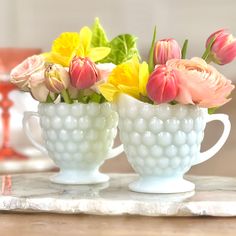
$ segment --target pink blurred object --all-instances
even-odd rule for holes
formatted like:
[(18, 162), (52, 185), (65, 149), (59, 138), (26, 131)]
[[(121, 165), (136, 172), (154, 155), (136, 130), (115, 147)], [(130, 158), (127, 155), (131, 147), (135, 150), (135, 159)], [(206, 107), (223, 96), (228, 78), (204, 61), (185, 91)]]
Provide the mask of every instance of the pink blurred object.
[(0, 161), (7, 160), (22, 160), (27, 159), (27, 157), (16, 151), (11, 147), (10, 142), (10, 114), (9, 110), (14, 104), (9, 98), (10, 92), (17, 89), (17, 87), (9, 81), (10, 77), (9, 76), (11, 69), (28, 57), (41, 52), (41, 49), (33, 49), (11, 48), (0, 48), (0, 90), (1, 96), (0, 106), (2, 110), (1, 114), (2, 118), (3, 140), (2, 146), (0, 149)]
[(30, 56), (41, 53), (41, 49), (37, 48), (0, 48), (0, 73), (10, 73), (11, 69), (12, 69), (17, 65), (23, 61), (25, 59)]

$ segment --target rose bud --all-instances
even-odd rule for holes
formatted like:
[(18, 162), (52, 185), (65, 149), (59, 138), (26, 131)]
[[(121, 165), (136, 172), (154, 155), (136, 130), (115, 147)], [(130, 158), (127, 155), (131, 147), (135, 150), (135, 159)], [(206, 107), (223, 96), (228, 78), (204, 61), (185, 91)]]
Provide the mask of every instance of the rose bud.
[(233, 37), (234, 36), (227, 31), (228, 30), (222, 29), (218, 31), (217, 31), (211, 35), (210, 36), (207, 40), (206, 45), (207, 48), (209, 44), (213, 39), (214, 39), (213, 43), (211, 47), (210, 54), (210, 58), (208, 58), (217, 64), (222, 65), (229, 63), (234, 60), (234, 59), (236, 56), (236, 39)]
[(176, 97), (178, 93), (178, 81), (177, 76), (174, 70), (169, 69), (166, 65), (161, 65), (156, 68), (151, 74), (148, 81), (147, 86), (147, 93), (149, 98), (153, 101), (158, 104), (162, 103), (166, 103), (174, 100)]
[(73, 57), (75, 58), (71, 61), (69, 69), (70, 77), (72, 86), (77, 88), (80, 89), (84, 89), (89, 88), (93, 85), (99, 80), (98, 73), (98, 72), (95, 65), (89, 58), (75, 57)]
[(176, 40), (169, 38), (171, 39), (164, 39), (156, 42), (154, 50), (154, 64), (156, 65), (161, 64), (165, 64), (168, 60), (173, 59), (180, 59), (181, 57), (181, 49)]
[(49, 64), (46, 69), (45, 72), (45, 83), (48, 90), (54, 93), (60, 93), (64, 90), (68, 88), (70, 79), (69, 76), (69, 74), (66, 69), (62, 66), (58, 64)]

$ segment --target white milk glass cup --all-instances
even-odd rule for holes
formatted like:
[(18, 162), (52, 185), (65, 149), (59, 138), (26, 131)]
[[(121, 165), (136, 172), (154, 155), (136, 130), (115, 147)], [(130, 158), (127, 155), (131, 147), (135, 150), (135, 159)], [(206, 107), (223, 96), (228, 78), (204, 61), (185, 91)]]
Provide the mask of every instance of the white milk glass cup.
[[(45, 154), (48, 154), (50, 157), (60, 169), (60, 172), (51, 178), (52, 182), (63, 184), (93, 184), (105, 182), (109, 180), (108, 176), (99, 172), (99, 169), (106, 159), (112, 158), (123, 152), (123, 146), (121, 145), (115, 148), (112, 148), (117, 133), (118, 115), (110, 103), (99, 104), (95, 103), (84, 104), (80, 103), (72, 104), (61, 103), (55, 104), (46, 104), (40, 103), (38, 107), (38, 112), (25, 112), (23, 120), (23, 128), (27, 136), (33, 145)], [(39, 117), (43, 140), (44, 145), (42, 145), (35, 140), (29, 127), (29, 119), (34, 116)]]
[[(192, 183), (183, 179), (183, 175), (194, 165), (204, 162), (213, 156), (219, 151), (226, 141), (229, 135), (231, 127), (230, 122), (227, 115), (219, 114), (208, 115), (207, 109), (192, 105), (183, 105), (179, 104), (175, 105), (166, 104), (154, 105), (142, 102), (125, 94), (121, 94), (118, 98), (117, 103), (117, 110), (119, 114), (119, 122), (120, 138), (124, 146), (124, 150), (127, 156), (129, 162), (133, 168), (140, 176), (138, 180), (130, 184), (129, 188), (134, 191), (148, 193), (174, 193), (192, 191), (196, 186)], [(204, 137), (204, 130), (207, 123), (216, 120), (221, 121), (225, 127), (222, 135), (215, 145), (205, 152), (200, 152), (201, 143)]]

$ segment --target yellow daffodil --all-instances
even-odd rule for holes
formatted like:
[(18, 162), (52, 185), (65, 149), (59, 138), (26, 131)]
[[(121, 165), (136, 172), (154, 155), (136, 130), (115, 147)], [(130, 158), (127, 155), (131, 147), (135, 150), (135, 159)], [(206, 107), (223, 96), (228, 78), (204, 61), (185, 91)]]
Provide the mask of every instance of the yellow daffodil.
[(138, 99), (140, 98), (140, 95), (146, 96), (147, 95), (146, 90), (146, 86), (148, 79), (149, 75), (148, 68), (148, 64), (144, 61), (141, 65), (136, 55), (130, 60), (117, 66), (111, 73), (108, 79), (108, 82), (104, 84), (100, 85), (99, 90), (108, 101), (113, 101), (115, 97), (118, 93), (125, 93), (130, 95)]
[(43, 54), (44, 57), (47, 62), (55, 63), (60, 64), (64, 66), (69, 66), (70, 62), (74, 56), (87, 57), (91, 59), (91, 60), (95, 62), (100, 60), (104, 58), (109, 54), (111, 49), (107, 47), (97, 47), (93, 48), (91, 47), (92, 31), (87, 27), (83, 27), (79, 33), (73, 32), (67, 32), (63, 33), (55, 40), (54, 40), (51, 51)]

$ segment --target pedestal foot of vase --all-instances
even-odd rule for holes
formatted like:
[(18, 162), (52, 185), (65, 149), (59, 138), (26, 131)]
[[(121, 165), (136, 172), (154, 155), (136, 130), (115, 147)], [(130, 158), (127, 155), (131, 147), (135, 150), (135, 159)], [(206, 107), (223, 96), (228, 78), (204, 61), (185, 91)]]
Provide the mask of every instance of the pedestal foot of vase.
[(103, 174), (98, 171), (89, 172), (85, 171), (77, 171), (79, 170), (74, 171), (68, 170), (70, 171), (61, 170), (60, 172), (50, 178), (51, 182), (61, 184), (74, 184), (76, 185), (95, 184), (107, 182), (109, 180), (109, 176), (105, 174)]
[(179, 193), (192, 191), (195, 189), (195, 185), (192, 183), (182, 178), (168, 178), (148, 177), (140, 177), (138, 180), (130, 184), (129, 185), (129, 189), (136, 192), (149, 193)]

